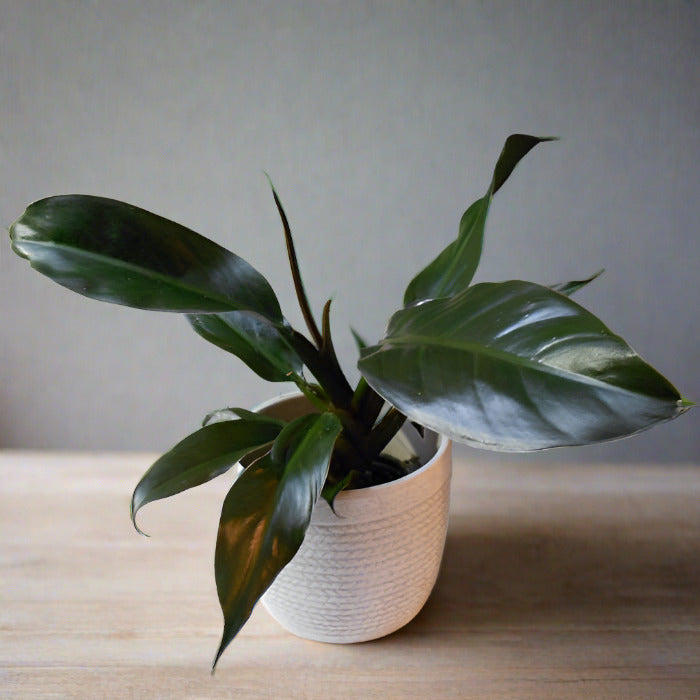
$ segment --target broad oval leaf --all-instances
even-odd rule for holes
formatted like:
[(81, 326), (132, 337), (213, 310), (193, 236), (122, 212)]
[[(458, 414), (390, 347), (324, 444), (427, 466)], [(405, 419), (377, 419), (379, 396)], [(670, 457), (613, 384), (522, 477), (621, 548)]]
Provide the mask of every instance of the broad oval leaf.
[(283, 320), (278, 301), (266, 279), (244, 260), (208, 239), (174, 222), (129, 204), (105, 198), (85, 195), (65, 195), (40, 200), (30, 205), (25, 212), (10, 228), (13, 249), (36, 269), (67, 288), (91, 298), (143, 309), (182, 312), (211, 312), (237, 310), (251, 310), (275, 321)]
[(505, 451), (527, 451), (559, 446), (586, 444), (622, 437), (678, 415), (687, 408), (676, 389), (597, 318), (565, 296), (542, 286), (520, 281), (475, 285), (453, 299), (439, 299), (397, 312), (392, 319), (386, 336), (379, 344), (364, 351), (358, 367), (371, 385), (410, 418), (451, 438), (481, 447)]
[(171, 496), (204, 483), (225, 472), (245, 456), (264, 445), (271, 445), (282, 429), (282, 425), (266, 419), (254, 419), (249, 417), (245, 419), (224, 421), (209, 424), (185, 438), (163, 455), (148, 469), (135, 488), (131, 502), (131, 517), (136, 529), (136, 516), (139, 509), (149, 502)]
[(196, 314), (186, 316), (192, 327), (202, 338), (235, 355), (262, 378), (272, 382), (293, 381), (293, 375), (301, 373), (302, 362), (290, 345), (288, 326), (282, 323), (274, 323), (256, 314), (240, 311), (212, 314)]
[(287, 425), (275, 442), (271, 451), (248, 467), (233, 485), (223, 504), (215, 554), (215, 570), (217, 590), (224, 617), (224, 628), (221, 642), (214, 661), (214, 667), (222, 653), (249, 617), (255, 604), (301, 546), (314, 506), (320, 495), (328, 472), (329, 462), (335, 441), (341, 429), (340, 421), (332, 413), (303, 416)]
[(462, 216), (457, 239), (450, 244), (409, 283), (404, 296), (404, 305), (408, 306), (425, 300), (453, 296), (467, 288), (471, 282), (479, 263), (482, 249), (485, 225), (492, 197), (505, 182), (521, 159), (539, 143), (553, 140), (552, 137), (537, 137), (521, 134), (515, 134), (508, 137), (496, 164), (492, 180), (485, 196), (473, 203)]

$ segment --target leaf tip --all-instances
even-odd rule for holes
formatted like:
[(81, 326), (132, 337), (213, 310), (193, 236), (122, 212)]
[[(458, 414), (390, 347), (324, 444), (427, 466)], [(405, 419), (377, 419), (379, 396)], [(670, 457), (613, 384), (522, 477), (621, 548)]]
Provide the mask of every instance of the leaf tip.
[(270, 175), (269, 175), (267, 171), (263, 170), (263, 173), (267, 181), (273, 195), (274, 200), (277, 207), (281, 215), (283, 212), (281, 202), (278, 195), (275, 187)]
[(143, 537), (150, 538), (150, 535), (139, 528), (135, 521), (133, 523), (134, 527), (138, 534), (142, 535)]
[(229, 621), (225, 621), (221, 640), (213, 661), (211, 669), (211, 675), (214, 675), (218, 662), (226, 649), (238, 633), (250, 614), (250, 611), (245, 618), (237, 624), (233, 624)]
[(150, 535), (141, 530), (136, 521), (136, 515), (140, 507), (135, 507), (133, 497), (130, 506), (130, 517), (133, 525), (136, 531), (141, 535), (150, 539)]
[(350, 327), (350, 331), (355, 342), (359, 353), (360, 352), (365, 349), (368, 345), (367, 341), (352, 327)]

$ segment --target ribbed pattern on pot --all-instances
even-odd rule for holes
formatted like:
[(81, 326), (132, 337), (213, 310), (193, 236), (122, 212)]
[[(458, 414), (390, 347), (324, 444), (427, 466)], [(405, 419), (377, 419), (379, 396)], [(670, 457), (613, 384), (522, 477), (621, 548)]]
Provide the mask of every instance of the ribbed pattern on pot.
[[(313, 640), (341, 643), (366, 641), (387, 635), (408, 623), (423, 607), (436, 581), (444, 547), (449, 503), (450, 464), (427, 481), (420, 478), (409, 484), (409, 492), (393, 498), (381, 487), (375, 487), (369, 504), (355, 497), (361, 492), (347, 492), (350, 498), (336, 503), (340, 518), (332, 513), (325, 503), (318, 503), (304, 542), (294, 559), (282, 572), (263, 598), (264, 605), (277, 621), (294, 634)], [(381, 504), (375, 501), (388, 498), (392, 502)]]

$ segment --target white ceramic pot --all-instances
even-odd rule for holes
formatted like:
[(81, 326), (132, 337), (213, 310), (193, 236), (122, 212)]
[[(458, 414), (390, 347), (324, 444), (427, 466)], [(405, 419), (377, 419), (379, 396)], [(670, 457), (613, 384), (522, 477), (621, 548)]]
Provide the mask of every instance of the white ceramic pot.
[[(451, 472), (451, 442), (428, 431), (422, 441), (411, 427), (393, 445), (394, 453), (405, 448), (407, 439), (426, 463), (415, 471), (396, 481), (367, 488), (341, 492), (335, 500), (335, 514), (323, 499), (317, 503), (303, 544), (294, 558), (279, 575), (262, 599), (266, 609), (287, 630), (301, 637), (324, 642), (345, 643), (366, 641), (390, 634), (410, 622), (425, 604), (436, 581), (443, 553), (447, 526)], [(289, 419), (295, 416), (306, 400), (296, 394), (263, 406), (263, 412)]]

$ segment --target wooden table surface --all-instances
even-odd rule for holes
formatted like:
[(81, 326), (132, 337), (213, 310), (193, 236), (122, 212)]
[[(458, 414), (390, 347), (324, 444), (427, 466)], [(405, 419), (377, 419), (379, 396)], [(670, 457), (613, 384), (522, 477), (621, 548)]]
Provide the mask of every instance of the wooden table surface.
[(432, 596), (422, 613), (404, 629), (383, 640), (357, 645), (331, 645), (301, 640), (283, 631), (260, 606), (222, 658), (215, 677), (208, 673), (222, 627), (211, 564), (220, 508), (229, 477), (142, 509), (141, 524), (153, 537), (143, 538), (132, 529), (127, 511), (131, 489), (154, 456), (143, 454), (85, 454), (0, 451), (0, 698), (660, 698), (700, 697), (700, 467), (684, 466), (497, 464), (455, 458), (450, 526), (442, 572)]

